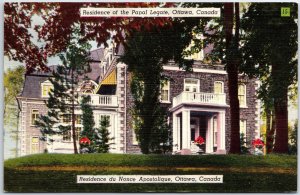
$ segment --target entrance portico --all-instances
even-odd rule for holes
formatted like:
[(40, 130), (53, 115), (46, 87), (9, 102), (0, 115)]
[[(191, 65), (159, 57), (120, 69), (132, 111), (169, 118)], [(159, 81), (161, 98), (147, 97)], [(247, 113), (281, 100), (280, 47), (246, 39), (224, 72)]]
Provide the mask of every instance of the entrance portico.
[(225, 142), (225, 111), (226, 107), (216, 107), (194, 106), (185, 106), (183, 105), (173, 111), (173, 152), (177, 152), (181, 150), (186, 149), (193, 150), (195, 147), (194, 141), (199, 135), (205, 139), (205, 148), (203, 148), (205, 153), (211, 153), (224, 154), (226, 153)]

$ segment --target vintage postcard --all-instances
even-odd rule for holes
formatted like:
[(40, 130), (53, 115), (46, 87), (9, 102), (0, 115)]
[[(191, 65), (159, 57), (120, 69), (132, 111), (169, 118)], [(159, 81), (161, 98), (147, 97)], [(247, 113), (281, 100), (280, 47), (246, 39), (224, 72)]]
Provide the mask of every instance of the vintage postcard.
[(4, 90), (4, 192), (34, 192), (96, 192), (100, 193), (111, 192), (143, 193), (147, 192), (248, 193), (280, 193), (297, 191), (298, 67), (298, 4), (291, 2), (182, 2), (4, 2), (4, 73), (3, 78)]

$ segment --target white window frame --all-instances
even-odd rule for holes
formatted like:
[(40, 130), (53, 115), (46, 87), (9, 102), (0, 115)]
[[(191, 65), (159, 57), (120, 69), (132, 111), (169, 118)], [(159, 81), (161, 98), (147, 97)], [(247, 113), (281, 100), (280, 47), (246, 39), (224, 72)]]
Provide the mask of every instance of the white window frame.
[(49, 98), (50, 97), (49, 94), (50, 90), (48, 91), (47, 95), (45, 95), (43, 94), (44, 88), (45, 87), (49, 87), (50, 89), (53, 88), (53, 87), (52, 83), (48, 80), (42, 83), (41, 84), (41, 97), (44, 98)]
[[(224, 82), (222, 81), (215, 81), (214, 84), (214, 93), (217, 94), (224, 94)], [(221, 91), (223, 92), (219, 93), (216, 93), (215, 89), (216, 83), (221, 83), (222, 86)]]
[[(38, 114), (40, 114), (38, 109), (32, 109), (30, 115), (30, 126), (35, 126), (37, 125), (33, 124), (33, 114), (37, 115), (35, 114), (37, 114), (38, 117), (40, 115)], [(33, 113), (35, 111), (37, 111), (37, 113)], [(35, 122), (37, 118), (37, 117), (35, 117)]]
[(170, 100), (170, 81), (168, 80), (166, 80), (166, 82), (162, 84), (160, 91), (160, 94), (161, 94), (164, 87), (165, 87), (165, 84), (167, 84), (167, 89), (165, 89), (163, 90), (167, 90), (168, 91), (167, 100), (162, 100), (162, 96), (160, 95), (160, 102), (165, 103), (171, 103)]
[[(238, 89), (238, 92), (239, 106), (243, 108), (243, 107), (246, 108), (247, 108), (247, 96), (246, 98), (247, 94), (247, 89), (245, 84), (244, 83), (240, 83), (239, 85), (238, 83), (238, 88), (239, 90), (239, 86), (244, 86), (244, 94), (240, 94), (239, 91)], [(241, 104), (240, 97), (241, 96), (243, 95), (244, 99), (244, 104)]]
[[(196, 78), (185, 78), (184, 81), (184, 87), (183, 91), (186, 92), (199, 93), (200, 91), (200, 80)], [(193, 86), (191, 87), (196, 86), (196, 92), (190, 91), (186, 91), (186, 87), (189, 86)], [(188, 80), (192, 79), (190, 80), (196, 80), (197, 82), (197, 84), (187, 84), (186, 81)]]

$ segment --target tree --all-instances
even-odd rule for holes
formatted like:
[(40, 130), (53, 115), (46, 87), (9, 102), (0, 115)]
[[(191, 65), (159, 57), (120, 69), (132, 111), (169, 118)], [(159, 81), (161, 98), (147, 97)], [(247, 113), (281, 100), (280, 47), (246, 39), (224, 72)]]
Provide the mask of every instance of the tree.
[[(92, 108), (90, 104), (91, 98), (90, 96), (83, 96), (81, 101), (82, 119), (83, 130), (82, 131), (80, 134), (80, 138), (85, 137), (86, 137), (93, 143), (95, 140), (95, 130), (94, 128), (95, 124), (93, 112)], [(94, 150), (92, 146), (90, 146), (86, 148), (88, 148), (89, 152), (93, 152)]]
[(100, 128), (98, 129), (96, 129), (96, 137), (94, 145), (95, 149), (97, 153), (108, 153), (110, 148), (110, 145), (113, 144), (108, 142), (111, 140), (113, 140), (113, 138), (110, 138), (109, 135), (110, 134), (108, 130), (108, 128), (110, 125), (109, 117), (107, 116), (103, 116), (101, 119), (100, 124)]
[(12, 69), (8, 69), (4, 74), (4, 86), (5, 92), (4, 101), (5, 105), (4, 110), (4, 121), (6, 124), (11, 121), (9, 119), (12, 113), (15, 117), (16, 116), (18, 115), (18, 111), (16, 107), (17, 101), (17, 97), (20, 93), (22, 89), (24, 81), (24, 79), (25, 67), (21, 66), (16, 67), (18, 68)]
[[(240, 114), (239, 110), (238, 89), (238, 68), (241, 61), (239, 53), (240, 53), (239, 48), (239, 31), (240, 21), (239, 3), (224, 3), (224, 23), (226, 43), (226, 65), (228, 76), (229, 99), (230, 101), (230, 124), (231, 128), (230, 145), (229, 153), (235, 153), (240, 154), (241, 151), (240, 146), (240, 135), (239, 122)], [(235, 33), (233, 37), (232, 32), (234, 27)], [(234, 21), (235, 23), (235, 29), (234, 26)]]
[[(205, 61), (209, 63), (213, 63), (218, 62), (224, 64), (228, 75), (229, 102), (230, 108), (230, 144), (229, 153), (233, 153), (240, 154), (241, 150), (240, 145), (240, 136), (239, 123), (240, 113), (238, 95), (238, 79), (239, 67), (241, 62), (240, 41), (240, 16), (239, 3), (226, 3), (222, 4), (214, 4), (214, 7), (221, 7), (221, 17), (216, 19), (209, 20), (205, 23), (201, 25), (197, 25), (194, 30), (197, 32), (202, 32), (205, 37), (204, 45), (213, 45), (214, 47), (211, 53), (205, 56)], [(203, 42), (198, 41), (194, 47), (198, 47)]]
[[(245, 32), (243, 51), (243, 71), (247, 73), (250, 76), (256, 76), (267, 79), (262, 80), (262, 86), (269, 86), (268, 92), (261, 90), (260, 94), (267, 95), (273, 98), (276, 130), (275, 143), (273, 152), (278, 153), (288, 153), (288, 92), (290, 87), (297, 79), (297, 64), (296, 53), (298, 48), (297, 41), (297, 4), (293, 3), (252, 3), (248, 11), (244, 14), (242, 28)], [(290, 17), (283, 17), (280, 15), (282, 7), (290, 7)]]
[[(134, 108), (133, 112), (136, 133), (142, 153), (146, 154), (151, 153), (156, 153), (161, 150), (168, 140), (169, 139), (161, 140), (163, 138), (167, 138), (168, 132), (166, 124), (165, 125), (166, 120), (160, 120), (163, 118), (167, 118), (160, 104), (159, 97), (160, 93), (161, 83), (165, 78), (162, 74), (163, 64), (173, 59), (182, 67), (186, 69), (190, 69), (193, 62), (192, 60), (185, 60), (183, 57), (183, 51), (190, 43), (192, 35), (191, 30), (193, 26), (178, 22), (179, 23), (173, 22), (172, 27), (166, 26), (159, 28), (153, 28), (150, 30), (133, 31), (131, 38), (130, 36), (125, 43), (125, 54), (119, 59), (128, 65), (128, 69), (133, 75), (131, 86), (131, 91), (134, 98)], [(167, 135), (162, 135), (163, 132)]]
[[(3, 79), (5, 92), (4, 95), (4, 122), (5, 130), (9, 130), (10, 131), (4, 133), (10, 133), (10, 135), (14, 140), (18, 140), (18, 131), (17, 131), (19, 119), (19, 110), (20, 108), (17, 100), (17, 96), (19, 95), (21, 91), (23, 86), (24, 80), (25, 67), (23, 66), (19, 66), (14, 69), (10, 69), (10, 67), (4, 74), (4, 81)], [(17, 152), (16, 150), (16, 154), (17, 156)], [(18, 142), (15, 143), (18, 144)], [(18, 148), (18, 146), (15, 147)]]
[[(41, 130), (43, 140), (46, 140), (48, 135), (63, 134), (71, 131), (73, 143), (74, 151), (75, 155), (78, 153), (76, 141), (77, 140), (76, 136), (75, 125), (76, 117), (75, 113), (76, 105), (80, 104), (77, 100), (78, 98), (75, 87), (78, 84), (79, 76), (89, 69), (89, 53), (90, 45), (86, 43), (80, 43), (72, 42), (68, 47), (65, 53), (61, 53), (59, 56), (63, 64), (58, 66), (56, 70), (53, 71), (53, 77), (49, 79), (53, 86), (49, 95), (49, 98), (46, 102), (46, 106), (48, 107), (48, 111), (47, 115), (42, 115), (37, 123)], [(70, 116), (71, 125), (64, 125), (60, 124), (60, 117), (66, 117)]]
[(296, 120), (293, 127), (290, 128), (289, 137), (289, 154), (297, 154), (297, 138), (298, 124), (298, 120)]

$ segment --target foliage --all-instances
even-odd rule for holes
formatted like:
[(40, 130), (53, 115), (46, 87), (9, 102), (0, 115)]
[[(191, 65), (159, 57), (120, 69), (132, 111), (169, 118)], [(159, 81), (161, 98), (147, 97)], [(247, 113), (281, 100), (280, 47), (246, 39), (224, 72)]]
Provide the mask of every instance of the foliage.
[(4, 102), (5, 106), (4, 107), (4, 124), (7, 125), (9, 124), (12, 127), (16, 129), (17, 128), (18, 112), (19, 114), (17, 103), (17, 97), (20, 93), (22, 89), (24, 81), (24, 79), (25, 67), (21, 66), (19, 66), (14, 69), (10, 69), (10, 67), (4, 74), (4, 81), (3, 79), (5, 92), (4, 97)]
[[(82, 43), (78, 44), (76, 41), (76, 34), (78, 34), (75, 28), (74, 33), (73, 42), (69, 45), (65, 53), (59, 54), (61, 60), (64, 65), (58, 65), (55, 70), (52, 71), (52, 77), (49, 78), (49, 80), (53, 86), (49, 94), (49, 98), (46, 102), (46, 104), (48, 111), (46, 115), (41, 115), (38, 120), (36, 124), (40, 129), (42, 134), (41, 140), (48, 140), (52, 142), (55, 141), (50, 137), (57, 134), (61, 135), (69, 131), (73, 132), (72, 133), (72, 137), (74, 148), (74, 153), (77, 153), (76, 139), (75, 128), (75, 120), (76, 120), (74, 112), (76, 104), (80, 104), (77, 100), (78, 96), (75, 89), (75, 85), (77, 85), (79, 80), (79, 75), (80, 75), (89, 70), (89, 56), (88, 52), (90, 48), (90, 45), (86, 43)], [(60, 123), (60, 118), (65, 115), (71, 115), (71, 124), (64, 125)]]
[(241, 154), (249, 154), (249, 148), (247, 146), (246, 137), (243, 132), (242, 134), (241, 132), (240, 137), (240, 142)]
[[(166, 117), (164, 109), (161, 107), (159, 99), (161, 83), (165, 78), (162, 74), (163, 64), (173, 59), (182, 67), (189, 70), (193, 62), (194, 61), (184, 59), (182, 52), (189, 44), (192, 36), (190, 32), (192, 27), (180, 22), (176, 22), (171, 25), (160, 28), (153, 28), (150, 30), (143, 30), (134, 32), (128, 39), (125, 44), (125, 54), (119, 59), (128, 65), (128, 69), (132, 74), (131, 90), (134, 100), (134, 107), (132, 112), (134, 117), (135, 130), (137, 134), (137, 138), (142, 152), (146, 154), (151, 153), (156, 153), (163, 150), (162, 146), (166, 145), (169, 140), (168, 136), (169, 132), (166, 122)], [(161, 138), (166, 138), (165, 140), (161, 140)]]
[[(265, 107), (270, 110), (274, 107), (276, 132), (274, 152), (285, 153), (288, 151), (288, 125), (287, 121), (288, 117), (287, 105), (289, 87), (297, 81), (297, 62), (296, 53), (298, 48), (297, 39), (297, 3), (252, 3), (247, 11), (243, 16), (242, 23), (241, 25), (244, 32), (243, 51), (243, 63), (240, 70), (246, 73), (250, 76), (256, 76), (261, 78), (262, 83), (259, 92), (259, 97), (263, 100)], [(290, 17), (280, 17), (281, 7), (289, 7), (291, 12)]]
[[(36, 69), (48, 70), (47, 63), (47, 58), (55, 55), (66, 50), (71, 43), (74, 25), (80, 24), (80, 32), (82, 36), (79, 40), (84, 42), (87, 41), (96, 41), (99, 47), (102, 43), (107, 47), (107, 40), (111, 38), (118, 43), (122, 42), (124, 38), (124, 33), (128, 35), (132, 29), (139, 30), (142, 26), (148, 30), (153, 26), (161, 27), (170, 22), (172, 18), (129, 18), (125, 17), (97, 18), (93, 17), (89, 18), (80, 17), (80, 8), (91, 7), (150, 7), (163, 6), (168, 7), (175, 3), (146, 3), (138, 2), (124, 3), (126, 2), (118, 3), (107, 2), (99, 3), (94, 3), (78, 2), (74, 3), (60, 2), (50, 2), (40, 3), (34, 2), (26, 3), (8, 2), (4, 4), (4, 35), (4, 54), (14, 60), (25, 62), (27, 71), (30, 72)], [(32, 17), (34, 16), (43, 19), (43, 25), (33, 26)], [(38, 45), (32, 40), (31, 29), (38, 34), (39, 41), (42, 45)], [(112, 31), (116, 32), (114, 36), (110, 35)]]
[(289, 154), (297, 154), (297, 140), (298, 124), (298, 120), (297, 120), (294, 125), (294, 126), (289, 133)]
[(100, 124), (100, 128), (95, 130), (96, 134), (95, 139), (93, 144), (94, 150), (95, 152), (100, 153), (108, 153), (110, 148), (110, 145), (114, 144), (109, 142), (115, 138), (109, 138), (110, 132), (109, 134), (108, 128), (110, 125), (110, 123), (109, 116), (103, 116), (101, 119)]
[[(19, 114), (20, 106), (17, 100), (17, 96), (19, 95), (21, 91), (23, 86), (24, 80), (25, 67), (23, 66), (17, 66), (16, 68), (12, 69), (9, 68), (4, 74), (3, 82), (4, 84), (4, 110), (3, 108), (4, 114), (4, 133), (9, 135), (13, 140), (17, 140), (18, 138), (18, 131), (17, 131), (19, 119)], [(17, 149), (12, 149), (13, 153), (17, 154)], [(16, 142), (17, 146), (18, 142)]]
[[(83, 128), (80, 134), (80, 138), (87, 138), (92, 141), (96, 140), (95, 139), (95, 132), (94, 128), (95, 124), (93, 112), (93, 110), (90, 104), (91, 98), (90, 96), (82, 96), (81, 104), (82, 116), (82, 122)], [(88, 150), (88, 152), (93, 152), (93, 148), (90, 146), (80, 144), (80, 152), (83, 148), (87, 148)]]

